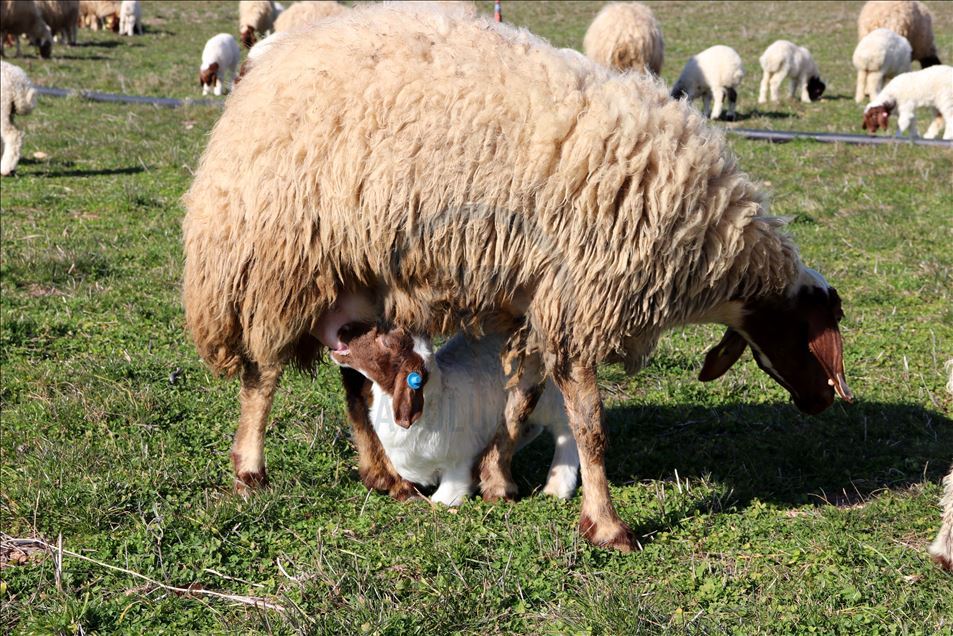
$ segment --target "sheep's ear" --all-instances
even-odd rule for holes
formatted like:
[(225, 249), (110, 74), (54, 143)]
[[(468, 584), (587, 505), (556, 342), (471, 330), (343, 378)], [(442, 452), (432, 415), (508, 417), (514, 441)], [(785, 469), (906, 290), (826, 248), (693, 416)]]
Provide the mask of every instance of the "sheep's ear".
[(728, 328), (721, 341), (706, 354), (705, 360), (699, 375), (699, 380), (706, 382), (714, 380), (722, 376), (739, 358), (747, 346), (745, 339), (734, 329)]
[(809, 349), (823, 368), (838, 395), (850, 404), (853, 400), (853, 395), (845, 380), (844, 371), (842, 338), (838, 328), (838, 323), (844, 317), (841, 301), (835, 289), (832, 287), (828, 289), (827, 301), (811, 307), (807, 315), (808, 327), (808, 341)]
[[(413, 390), (408, 382), (409, 373), (403, 370), (398, 373), (394, 383), (392, 395), (392, 405), (396, 424), (407, 430), (423, 414), (424, 404), (424, 394), (422, 385)], [(417, 373), (418, 380), (421, 374)]]

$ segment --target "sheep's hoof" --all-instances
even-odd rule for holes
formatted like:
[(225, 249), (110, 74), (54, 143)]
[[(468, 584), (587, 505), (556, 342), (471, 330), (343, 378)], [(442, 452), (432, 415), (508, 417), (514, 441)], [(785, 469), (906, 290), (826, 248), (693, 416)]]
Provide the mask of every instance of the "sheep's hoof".
[(626, 524), (618, 520), (608, 519), (602, 522), (597, 523), (584, 513), (580, 519), (579, 532), (589, 542), (597, 546), (618, 550), (624, 553), (629, 553), (640, 547), (633, 534)]
[(237, 474), (234, 483), (234, 490), (236, 494), (247, 497), (251, 495), (254, 491), (264, 488), (268, 483), (266, 472), (263, 468), (260, 472), (242, 472)]
[(389, 495), (396, 500), (400, 502), (421, 499), (422, 497), (417, 484), (401, 478), (395, 481), (389, 490)]
[(503, 501), (512, 502), (516, 501), (518, 493), (518, 489), (515, 482), (501, 480), (497, 483), (493, 484), (481, 483), (481, 494), (484, 501), (491, 502)]

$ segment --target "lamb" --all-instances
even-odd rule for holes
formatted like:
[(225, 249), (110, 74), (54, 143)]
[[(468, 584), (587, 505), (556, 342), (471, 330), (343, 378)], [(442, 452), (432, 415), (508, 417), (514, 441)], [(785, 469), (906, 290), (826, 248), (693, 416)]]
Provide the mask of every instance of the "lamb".
[(772, 103), (778, 101), (778, 90), (785, 79), (790, 77), (790, 96), (794, 97), (796, 89), (800, 94), (801, 102), (808, 103), (819, 100), (826, 87), (819, 75), (818, 69), (808, 49), (785, 40), (777, 40), (768, 47), (759, 59), (763, 74), (758, 101), (759, 104), (766, 104), (769, 86)]
[(141, 15), (141, 8), (138, 0), (122, 0), (120, 10), (119, 31), (121, 35), (130, 36), (137, 34), (142, 35), (143, 29)]
[(239, 30), (241, 42), (244, 47), (250, 49), (255, 43), (257, 38), (256, 34), (264, 35), (273, 29), (273, 24), (275, 16), (275, 5), (271, 0), (240, 0), (239, 5)]
[[(689, 59), (671, 90), (672, 98), (686, 98), (690, 102), (700, 95), (703, 100), (703, 113), (713, 119), (720, 118), (725, 98), (728, 102), (728, 118), (734, 119), (737, 100), (737, 89), (744, 76), (742, 60), (736, 51), (729, 47), (721, 45), (716, 45), (705, 50)], [(714, 99), (713, 108), (710, 102)]]
[[(372, 400), (367, 414), (388, 456), (401, 477), (420, 486), (440, 485), (430, 499), (448, 506), (459, 506), (473, 491), (473, 468), (496, 433), (506, 400), (505, 379), (499, 357), (506, 340), (498, 334), (475, 340), (457, 334), (434, 355), (428, 339), (414, 337), (402, 328), (387, 332), (371, 328), (345, 335), (348, 351), (331, 353), (333, 360), (342, 366), (358, 370), (372, 382)], [(575, 492), (578, 468), (578, 453), (561, 398), (555, 385), (548, 381), (528, 422), (532, 429), (520, 442), (527, 443), (544, 428), (549, 429), (557, 444), (544, 493), (568, 500)]]
[(79, 0), (35, 0), (40, 9), (44, 22), (48, 25), (54, 37), (59, 37), (71, 46), (76, 46), (77, 38), (79, 14)]
[(14, 115), (26, 115), (33, 111), (36, 105), (37, 93), (27, 74), (21, 68), (0, 60), (0, 136), (2, 136), (2, 159), (0, 159), (0, 175), (7, 176), (15, 170), (19, 161), (24, 134), (14, 125)]
[(953, 467), (943, 480), (944, 492), (940, 504), (943, 510), (942, 515), (941, 528), (935, 539), (928, 548), (928, 552), (935, 562), (947, 570), (953, 570)]
[(347, 11), (348, 7), (332, 0), (324, 1), (305, 1), (297, 2), (285, 10), (274, 22), (274, 32), (281, 32), (304, 27), (327, 17), (333, 16)]
[(50, 28), (43, 20), (40, 8), (33, 0), (1, 0), (0, 5), (0, 39), (5, 45), (8, 35), (12, 35), (15, 39), (17, 56), (20, 56), (20, 47), (19, 36), (23, 34), (27, 35), (31, 43), (37, 47), (40, 57), (46, 59), (51, 57), (53, 38)]
[(664, 59), (664, 42), (661, 30), (658, 22), (649, 8), (637, 2), (611, 3), (604, 6), (587, 29), (583, 44), (585, 55), (605, 66), (621, 71), (632, 70), (660, 74)]
[(226, 76), (230, 75), (233, 82), (241, 55), (237, 40), (229, 33), (220, 33), (208, 40), (203, 50), (199, 78), (204, 96), (213, 91), (216, 96), (222, 95)]
[(932, 107), (935, 117), (924, 136), (927, 139), (934, 139), (945, 126), (943, 140), (953, 140), (953, 67), (941, 65), (899, 75), (889, 82), (873, 101), (865, 108), (862, 128), (874, 134), (880, 128), (888, 129), (889, 115), (896, 110), (898, 114), (898, 127), (897, 136), (902, 136), (908, 129), (911, 138), (916, 138), (915, 111), (917, 107)]
[(863, 103), (867, 95), (872, 101), (882, 89), (884, 82), (911, 70), (911, 46), (907, 40), (889, 29), (883, 28), (871, 32), (863, 38), (855, 49), (852, 60), (858, 74), (854, 102)]
[(105, 22), (108, 28), (115, 32), (119, 32), (119, 13), (121, 6), (120, 0), (80, 0), (80, 22), (85, 26), (93, 30), (100, 30)]
[[(266, 483), (263, 441), (271, 404), (285, 364), (311, 369), (326, 345), (342, 356), (341, 327), (349, 323), (385, 321), (414, 333), (502, 333), (508, 337), (501, 357), (509, 379), (503, 422), (479, 464), (481, 491), (487, 501), (511, 497), (517, 492), (508, 464), (546, 377), (552, 377), (562, 396), (579, 451), (583, 492), (580, 532), (592, 543), (630, 551), (636, 543), (612, 505), (604, 464), (607, 441), (595, 368), (601, 361), (623, 361), (631, 373), (641, 368), (665, 330), (688, 323), (717, 322), (728, 326), (723, 339), (706, 357), (700, 378), (708, 382), (726, 373), (750, 344), (758, 365), (787, 389), (800, 409), (817, 414), (839, 397), (853, 399), (843, 375), (840, 297), (821, 275), (806, 267), (779, 220), (766, 215), (765, 197), (738, 166), (721, 133), (685, 103), (670, 99), (661, 83), (645, 74), (612, 72), (597, 63), (567, 56), (527, 31), (491, 21), (383, 6), (363, 7), (292, 33), (254, 65), (225, 105), (185, 199), (183, 300), (188, 328), (201, 357), (215, 373), (241, 376), (240, 420), (231, 452), (238, 490)], [(353, 371), (341, 374), (361, 456), (386, 457), (366, 420), (370, 384)], [(397, 484), (402, 478), (384, 461), (362, 464), (362, 479), (372, 488)]]
[(867, 35), (877, 29), (886, 28), (905, 38), (912, 45), (912, 59), (920, 62), (922, 68), (940, 64), (935, 45), (932, 24), (932, 14), (921, 1), (895, 0), (884, 1), (876, 0), (868, 2), (864, 5), (858, 18), (858, 42), (862, 41)]

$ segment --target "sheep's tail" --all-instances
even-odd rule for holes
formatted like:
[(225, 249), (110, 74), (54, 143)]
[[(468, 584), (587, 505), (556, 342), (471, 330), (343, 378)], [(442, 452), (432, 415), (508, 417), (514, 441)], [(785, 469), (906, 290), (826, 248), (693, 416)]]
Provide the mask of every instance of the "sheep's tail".
[(186, 317), (186, 324), (201, 358), (214, 373), (228, 377), (235, 375), (242, 367), (245, 360), (241, 323), (237, 310), (221, 310), (214, 299), (219, 297), (220, 292), (210, 288), (209, 281), (204, 272), (196, 271), (202, 266), (195, 263), (195, 259), (187, 256), (183, 292), (183, 301)]

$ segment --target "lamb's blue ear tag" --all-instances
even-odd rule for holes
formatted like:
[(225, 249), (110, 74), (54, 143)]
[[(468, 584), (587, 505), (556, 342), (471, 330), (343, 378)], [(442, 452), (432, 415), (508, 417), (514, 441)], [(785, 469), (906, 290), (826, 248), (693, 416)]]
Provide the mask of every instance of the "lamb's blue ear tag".
[(418, 390), (422, 387), (423, 383), (423, 379), (420, 373), (416, 372), (411, 372), (406, 379), (407, 384), (410, 388), (414, 390)]

